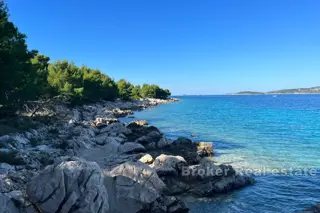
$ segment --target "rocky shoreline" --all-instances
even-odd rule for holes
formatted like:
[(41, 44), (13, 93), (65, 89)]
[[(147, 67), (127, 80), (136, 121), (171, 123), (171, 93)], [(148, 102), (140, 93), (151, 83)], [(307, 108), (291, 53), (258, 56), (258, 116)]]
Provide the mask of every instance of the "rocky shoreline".
[(204, 142), (196, 143), (186, 138), (181, 137), (174, 140), (168, 139), (160, 130), (153, 126), (149, 126), (146, 121), (135, 121), (128, 124), (120, 123), (118, 117), (133, 116), (133, 110), (140, 110), (160, 104), (172, 103), (179, 100), (175, 99), (164, 100), (146, 99), (146, 100), (127, 102), (120, 101), (110, 102), (106, 101), (74, 108), (69, 107), (63, 104), (55, 104), (46, 112), (39, 112), (39, 114), (54, 114), (55, 122), (51, 125), (44, 123), (39, 127), (24, 132), (0, 136), (0, 202), (1, 206), (0, 213), (8, 212), (12, 213), (25, 212), (32, 213), (41, 212), (46, 213), (71, 212), (131, 213), (139, 212), (178, 213), (190, 212), (180, 196), (206, 197), (240, 188), (253, 183), (253, 178), (237, 174), (231, 166), (214, 164), (210, 159), (213, 154), (213, 144)]

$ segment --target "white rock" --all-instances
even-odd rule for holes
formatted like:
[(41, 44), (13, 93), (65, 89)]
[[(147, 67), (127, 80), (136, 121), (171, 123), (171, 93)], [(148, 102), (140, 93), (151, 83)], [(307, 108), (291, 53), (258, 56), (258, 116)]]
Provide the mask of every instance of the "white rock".
[(145, 155), (138, 160), (141, 161), (143, 163), (148, 164), (152, 164), (154, 159), (153, 158), (150, 154), (147, 154)]

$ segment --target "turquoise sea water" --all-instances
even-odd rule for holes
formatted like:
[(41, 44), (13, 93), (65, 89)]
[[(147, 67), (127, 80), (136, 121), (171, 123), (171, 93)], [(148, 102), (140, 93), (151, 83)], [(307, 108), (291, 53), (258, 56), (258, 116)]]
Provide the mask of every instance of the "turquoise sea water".
[[(261, 169), (265, 171), (265, 175), (256, 176), (257, 183), (253, 185), (226, 195), (221, 195), (205, 200), (190, 201), (188, 204), (192, 212), (198, 213), (213, 212), (296, 212), (315, 204), (320, 201), (320, 95), (263, 95), (259, 96), (181, 96), (181, 101), (173, 104), (163, 105), (147, 110), (134, 113), (138, 119), (145, 119), (162, 130), (169, 137), (185, 136), (189, 138), (192, 133), (196, 135), (195, 141), (213, 141), (215, 148), (215, 155), (214, 160), (221, 163), (229, 163), (238, 169), (243, 168), (255, 169), (254, 171)], [(294, 169), (303, 168), (312, 168), (317, 169), (317, 175), (298, 175), (302, 173), (294, 175), (279, 175), (270, 172), (290, 168)]]

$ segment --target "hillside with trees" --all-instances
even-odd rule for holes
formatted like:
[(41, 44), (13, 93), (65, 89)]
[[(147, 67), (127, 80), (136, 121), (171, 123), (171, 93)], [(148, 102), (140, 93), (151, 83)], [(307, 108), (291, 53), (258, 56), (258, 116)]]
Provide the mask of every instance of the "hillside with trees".
[(263, 92), (247, 91), (240, 91), (242, 92), (233, 93), (233, 95), (255, 95), (272, 94), (320, 94), (320, 87), (318, 86), (314, 87), (306, 88), (302, 88), (288, 89), (276, 90), (267, 92)]
[(158, 85), (151, 84), (135, 85), (124, 79), (115, 82), (114, 79), (105, 74), (101, 71), (96, 69), (92, 69), (85, 66), (80, 67), (67, 60), (61, 60), (50, 62), (49, 56), (41, 55), (35, 50), (29, 50), (26, 41), (26, 35), (20, 32), (16, 26), (9, 20), (8, 9), (4, 3), (0, 0), (0, 93), (0, 117), (13, 113), (22, 106), (25, 102), (35, 100), (44, 99), (48, 99), (62, 95), (68, 98), (72, 103), (77, 104), (101, 100), (105, 100), (112, 101), (118, 98), (125, 100), (145, 98), (157, 98), (164, 99), (168, 98), (171, 94), (169, 90), (160, 88)]

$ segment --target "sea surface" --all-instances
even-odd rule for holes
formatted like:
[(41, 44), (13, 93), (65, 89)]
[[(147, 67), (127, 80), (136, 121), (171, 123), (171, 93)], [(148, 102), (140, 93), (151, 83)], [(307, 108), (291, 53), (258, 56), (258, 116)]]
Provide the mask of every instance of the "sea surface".
[[(148, 120), (151, 125), (155, 125), (169, 137), (174, 138), (180, 136), (185, 136), (191, 138), (191, 134), (195, 134), (194, 141), (209, 141), (214, 143), (215, 151), (214, 161), (231, 164), (240, 171), (254, 171), (256, 182), (255, 184), (228, 194), (215, 196), (209, 199), (197, 200), (190, 200), (188, 204), (192, 213), (227, 212), (287, 212), (297, 212), (313, 205), (320, 201), (320, 95), (268, 95), (244, 96), (182, 96), (180, 102), (166, 105), (161, 105), (154, 108), (135, 113), (136, 118)], [(302, 168), (307, 172), (301, 173)], [(288, 172), (291, 168), (294, 172)]]

